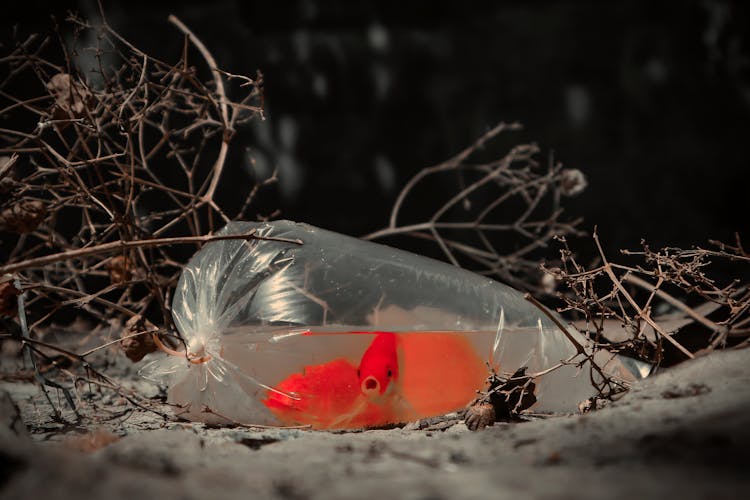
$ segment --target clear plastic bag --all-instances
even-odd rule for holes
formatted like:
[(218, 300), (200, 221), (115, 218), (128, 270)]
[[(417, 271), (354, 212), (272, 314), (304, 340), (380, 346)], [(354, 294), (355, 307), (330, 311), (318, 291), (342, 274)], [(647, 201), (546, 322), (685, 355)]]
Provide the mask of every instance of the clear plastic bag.
[[(579, 402), (596, 394), (589, 371), (575, 368), (577, 348), (548, 316), (513, 288), (451, 265), (392, 248), (290, 221), (264, 223), (232, 222), (220, 234), (252, 234), (259, 239), (232, 239), (211, 242), (197, 252), (183, 271), (173, 301), (173, 318), (188, 347), (186, 356), (160, 356), (140, 370), (144, 376), (169, 386), (169, 401), (186, 407), (186, 418), (208, 421), (227, 419), (250, 424), (275, 425), (310, 425), (315, 428), (353, 428), (409, 421), (455, 410), (469, 403), (483, 387), (489, 366), (500, 373), (512, 373), (525, 365), (528, 373), (541, 373), (567, 360), (572, 363), (539, 376), (536, 381), (536, 411), (575, 411)], [(607, 371), (626, 378), (634, 376), (620, 358), (602, 358)], [(589, 350), (586, 340), (572, 328), (569, 334)]]

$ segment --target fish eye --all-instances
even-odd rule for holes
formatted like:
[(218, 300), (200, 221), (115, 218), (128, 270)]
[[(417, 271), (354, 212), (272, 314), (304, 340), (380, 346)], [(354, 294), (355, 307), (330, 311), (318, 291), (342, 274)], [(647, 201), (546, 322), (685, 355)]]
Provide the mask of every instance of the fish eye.
[(387, 373), (387, 377), (391, 378), (390, 377), (392, 376), (392, 372), (391, 369), (388, 369)]
[(359, 378), (361, 377), (360, 370), (361, 369), (357, 369), (357, 377)]

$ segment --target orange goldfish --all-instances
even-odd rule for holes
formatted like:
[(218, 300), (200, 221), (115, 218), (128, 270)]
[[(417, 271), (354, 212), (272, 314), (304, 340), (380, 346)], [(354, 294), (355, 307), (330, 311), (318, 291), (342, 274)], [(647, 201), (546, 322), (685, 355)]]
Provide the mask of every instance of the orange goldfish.
[(488, 370), (467, 339), (451, 333), (423, 332), (398, 333), (384, 332), (349, 332), (349, 334), (375, 334), (375, 338), (365, 351), (357, 368), (348, 360), (341, 358), (318, 365), (306, 366), (302, 373), (294, 373), (279, 383), (263, 402), (282, 422), (293, 425), (302, 424), (322, 429), (374, 427), (437, 415), (458, 409), (475, 397), (476, 390), (482, 388)]
[(303, 424), (318, 428), (330, 428), (333, 420), (346, 413), (348, 409), (356, 405), (360, 392), (357, 382), (357, 368), (345, 359), (338, 359), (319, 365), (305, 367), (302, 373), (294, 373), (275, 386), (275, 391), (268, 391), (267, 398), (263, 402), (282, 422), (292, 425)]
[(396, 386), (399, 376), (396, 334), (387, 332), (382, 332), (377, 334), (375, 338), (362, 357), (357, 373), (359, 384), (362, 394), (373, 400), (377, 400), (387, 393), (391, 393)]

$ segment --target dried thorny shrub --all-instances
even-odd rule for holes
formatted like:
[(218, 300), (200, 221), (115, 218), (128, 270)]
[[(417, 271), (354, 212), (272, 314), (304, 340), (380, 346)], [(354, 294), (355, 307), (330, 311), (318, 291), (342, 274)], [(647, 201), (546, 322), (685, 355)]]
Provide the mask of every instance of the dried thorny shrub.
[[(125, 348), (132, 359), (138, 359), (154, 345), (150, 337), (139, 338), (138, 326), (153, 330), (146, 317), (170, 330), (169, 296), (188, 257), (230, 219), (243, 216), (259, 186), (247, 181), (248, 189), (239, 195), (246, 197), (240, 213), (227, 213), (216, 200), (236, 129), (251, 120), (262, 118), (262, 78), (233, 75), (219, 70), (209, 50), (176, 18), (170, 17), (175, 36), (183, 38), (183, 50), (169, 63), (141, 51), (108, 25), (102, 13), (103, 23), (95, 26), (72, 15), (49, 36), (33, 35), (11, 41), (0, 58), (0, 110), (4, 125), (0, 130), (0, 272), (0, 303), (3, 316), (15, 316), (19, 292), (25, 295), (19, 333), (9, 326), (1, 333), (4, 338), (24, 336), (36, 369), (56, 352), (86, 367), (86, 380), (119, 388), (91, 367), (86, 358), (93, 351), (80, 355), (44, 341), (48, 325), (83, 315), (96, 322), (90, 337), (108, 334), (110, 326), (129, 321), (123, 330)], [(86, 46), (82, 40), (95, 40), (96, 47)], [(44, 385), (56, 384), (45, 378)]]
[(589, 266), (579, 264), (565, 239), (561, 237), (561, 266), (547, 267), (546, 271), (556, 281), (558, 298), (564, 303), (559, 309), (563, 314), (575, 317), (580, 330), (594, 340), (599, 347), (645, 360), (655, 365), (663, 363), (671, 364), (707, 353), (717, 348), (746, 348), (750, 343), (750, 258), (737, 234), (735, 245), (712, 241), (709, 248), (696, 247), (691, 249), (669, 248), (653, 250), (644, 242), (640, 251), (622, 251), (620, 262), (613, 262), (605, 255), (596, 232), (593, 237), (599, 254), (599, 262)]
[[(543, 293), (545, 286), (539, 264), (550, 255), (549, 246), (554, 237), (581, 234), (577, 227), (581, 219), (564, 218), (563, 198), (580, 194), (588, 186), (585, 176), (578, 169), (566, 169), (556, 162), (543, 167), (537, 159), (539, 148), (534, 144), (516, 145), (503, 155), (486, 159), (485, 148), (495, 145), (503, 132), (521, 130), (518, 123), (501, 123), (486, 133), (470, 146), (445, 162), (421, 170), (404, 187), (393, 206), (388, 226), (365, 237), (370, 240), (405, 236), (434, 242), (449, 262), (501, 280), (522, 290)], [(447, 180), (456, 190), (435, 189), (435, 179)], [(433, 206), (427, 206), (421, 192), (429, 192), (429, 200), (436, 200)]]
[[(551, 161), (544, 167), (537, 159), (540, 149), (534, 144), (521, 144), (500, 155), (485, 150), (494, 145), (504, 132), (520, 130), (520, 124), (500, 123), (468, 147), (446, 162), (421, 170), (405, 186), (395, 201), (387, 227), (368, 235), (368, 239), (391, 238), (395, 236), (407, 236), (433, 242), (449, 262), (498, 279), (527, 292), (527, 299), (547, 314), (545, 307), (528, 293), (548, 294), (555, 289), (542, 265), (562, 266), (562, 260), (554, 258), (555, 239), (585, 234), (577, 228), (581, 220), (564, 216), (564, 198), (578, 195), (587, 188), (588, 182), (581, 170), (565, 168), (560, 164)], [(534, 379), (573, 363), (581, 370), (586, 372), (601, 397), (610, 398), (626, 389), (623, 382), (607, 374), (594, 359), (594, 353), (571, 336), (564, 324), (559, 323), (560, 332), (568, 336), (577, 353), (569, 360), (561, 360), (543, 373), (525, 375), (490, 373), (487, 382), (492, 389), (467, 409), (469, 428), (484, 428), (487, 419), (509, 419), (533, 404)], [(427, 188), (436, 204), (427, 208), (423, 219), (412, 222), (414, 209), (409, 205), (412, 198), (419, 199), (424, 212), (424, 199), (416, 195)], [(436, 191), (430, 181), (440, 177), (452, 180), (453, 191)], [(521, 388), (514, 385), (520, 379), (525, 380)], [(557, 317), (551, 314), (550, 319), (559, 322)], [(488, 403), (494, 408), (490, 413)]]
[[(622, 251), (622, 262), (613, 262), (605, 255), (595, 230), (593, 239), (599, 254), (599, 261), (589, 267), (579, 264), (565, 237), (555, 236), (561, 245), (559, 266), (541, 266), (553, 283), (552, 289), (562, 305), (556, 309), (567, 318), (590, 340), (593, 351), (606, 351), (645, 361), (653, 367), (669, 365), (723, 348), (746, 348), (750, 344), (750, 257), (737, 234), (735, 245), (711, 241), (711, 247), (686, 249), (668, 247), (655, 251), (643, 242), (640, 251)], [(536, 401), (534, 394), (535, 377), (545, 375), (568, 363), (564, 361), (541, 374), (527, 374), (525, 367), (513, 374), (499, 374), (491, 371), (487, 379), (488, 389), (464, 409), (464, 420), (469, 430), (479, 430), (500, 421), (516, 419)], [(627, 389), (627, 385), (602, 369), (591, 355), (586, 355), (575, 365), (587, 369), (599, 393), (578, 405), (582, 413), (598, 409)], [(689, 393), (697, 393), (705, 387), (701, 384), (692, 384)], [(567, 329), (558, 319), (553, 319), (562, 333)], [(527, 293), (527, 299), (543, 308), (538, 301)], [(571, 339), (581, 354), (582, 345)], [(678, 396), (664, 394), (665, 398)]]
[[(485, 148), (495, 144), (503, 132), (519, 130), (520, 125), (501, 123), (448, 161), (422, 170), (407, 183), (394, 204), (388, 226), (365, 237), (371, 239), (405, 236), (433, 242), (448, 262), (489, 275), (535, 295), (558, 298), (558, 310), (567, 319), (578, 320), (575, 325), (592, 343), (592, 348), (629, 356), (657, 366), (666, 362), (673, 363), (719, 347), (745, 347), (750, 341), (750, 283), (747, 264), (750, 260), (738, 237), (735, 246), (712, 242), (714, 249), (686, 249), (669, 248), (653, 251), (646, 244), (640, 252), (624, 252), (625, 256), (640, 262), (609, 263), (594, 234), (600, 261), (586, 268), (578, 263), (566, 239), (585, 235), (578, 229), (581, 219), (564, 219), (564, 198), (578, 195), (589, 186), (583, 172), (551, 162), (544, 168), (536, 159), (540, 149), (534, 144), (516, 145), (506, 153), (486, 159)], [(578, 342), (571, 339), (582, 359), (576, 366), (587, 370), (599, 392), (587, 406), (595, 409), (600, 401), (610, 399), (627, 388), (622, 382), (605, 373)], [(509, 418), (523, 409), (497, 411), (498, 392), (492, 391), (494, 403), (486, 395), (467, 408), (469, 427), (481, 428), (493, 419)], [(489, 374), (488, 384), (494, 388), (499, 380), (516, 380), (517, 374)], [(447, 177), (453, 190), (437, 190), (429, 181)], [(427, 188), (436, 205), (425, 208), (419, 190)], [(422, 216), (409, 204), (415, 200), (421, 201)], [(719, 276), (733, 276), (720, 285)], [(530, 301), (543, 308), (542, 304), (527, 294)], [(567, 326), (560, 324), (563, 333)]]

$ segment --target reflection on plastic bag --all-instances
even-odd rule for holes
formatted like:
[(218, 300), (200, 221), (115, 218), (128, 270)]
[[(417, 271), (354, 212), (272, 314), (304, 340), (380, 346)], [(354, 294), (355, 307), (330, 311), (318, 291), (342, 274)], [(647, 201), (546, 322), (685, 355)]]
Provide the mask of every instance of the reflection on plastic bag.
[[(579, 402), (597, 394), (588, 371), (575, 368), (576, 347), (543, 312), (512, 288), (445, 263), (287, 220), (268, 223), (233, 222), (221, 234), (252, 234), (260, 239), (235, 239), (210, 242), (193, 257), (182, 274), (173, 301), (173, 318), (188, 347), (187, 356), (162, 356), (141, 369), (144, 376), (169, 386), (169, 401), (189, 408), (183, 416), (197, 420), (217, 420), (217, 415), (239, 422), (268, 425), (310, 425), (316, 428), (353, 428), (409, 421), (453, 411), (467, 404), (482, 389), (490, 367), (506, 374), (526, 365), (529, 373), (540, 373), (567, 360), (573, 362), (540, 376), (536, 384), (536, 411), (574, 411)], [(618, 359), (607, 358), (607, 371), (633, 377)], [(587, 342), (575, 331), (569, 332), (583, 346)], [(212, 410), (211, 414), (200, 411), (205, 405)]]

